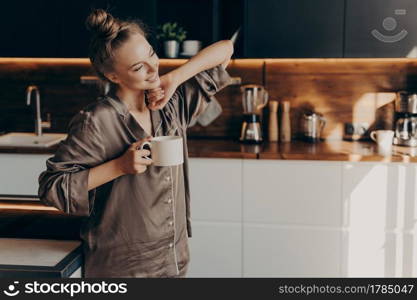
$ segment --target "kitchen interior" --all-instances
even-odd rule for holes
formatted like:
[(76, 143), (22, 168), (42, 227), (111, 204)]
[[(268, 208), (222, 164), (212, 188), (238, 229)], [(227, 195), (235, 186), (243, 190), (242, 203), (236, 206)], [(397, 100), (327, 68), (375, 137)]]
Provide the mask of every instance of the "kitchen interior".
[[(109, 3), (115, 16), (140, 18), (156, 32), (159, 25), (175, 21), (186, 30), (186, 40), (198, 41), (202, 48), (222, 39), (234, 39), (234, 54), (227, 69), (234, 82), (215, 95), (216, 102), (188, 129), (193, 237), (189, 239), (191, 258), (188, 277), (417, 277), (417, 173), (417, 2), (412, 0), (219, 0), (75, 1), (67, 2), (44, 0), (40, 1), (23, 1), (26, 9), (22, 10), (22, 1), (8, 2), (1, 11), (0, 84), (0, 277), (82, 277), (82, 256), (79, 229), (82, 219), (41, 203), (38, 197), (38, 175), (46, 168), (45, 163), (66, 136), (68, 123), (77, 112), (96, 99), (100, 89), (87, 55), (88, 35), (83, 25), (91, 5), (105, 8)], [(194, 53), (169, 48), (153, 34), (150, 38), (160, 58), (160, 76), (186, 62)]]

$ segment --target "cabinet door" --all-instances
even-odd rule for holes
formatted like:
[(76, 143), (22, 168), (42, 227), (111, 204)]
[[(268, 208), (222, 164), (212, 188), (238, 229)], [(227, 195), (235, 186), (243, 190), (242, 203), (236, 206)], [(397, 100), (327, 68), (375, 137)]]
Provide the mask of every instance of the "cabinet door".
[(417, 44), (417, 27), (415, 21), (417, 17), (417, 2), (412, 0), (369, 0), (365, 1), (359, 0), (347, 0), (346, 9), (345, 50), (345, 57), (417, 57), (417, 49), (415, 48)]
[(245, 223), (243, 231), (243, 277), (340, 277), (340, 258), (341, 234), (340, 230), (320, 228), (296, 226), (283, 226)]
[(41, 0), (37, 1), (3, 1), (1, 5), (0, 14), (0, 31), (2, 39), (0, 45), (0, 57), (55, 57), (59, 56), (60, 22), (60, 13), (62, 9), (57, 8), (62, 4), (57, 1), (47, 0)]
[[(191, 40), (201, 40), (203, 48), (214, 42), (218, 41), (219, 31), (219, 0), (201, 0), (197, 1), (193, 0), (179, 0), (175, 1), (169, 0), (157, 0), (157, 23), (161, 25), (167, 22), (177, 22), (179, 26), (183, 27), (186, 32), (186, 39)], [(180, 49), (180, 53), (182, 53), (182, 49)], [(163, 55), (163, 51), (161, 51), (161, 55)]]
[[(91, 11), (91, 8), (101, 8), (106, 9), (115, 17), (123, 19), (128, 18), (136, 18), (141, 20), (148, 26), (150, 30), (154, 30), (156, 19), (156, 0), (138, 1), (97, 0), (91, 0), (87, 1), (79, 0), (65, 2), (65, 10), (59, 12), (61, 19), (61, 33), (58, 42), (60, 46), (60, 57), (88, 57), (88, 47), (91, 34), (86, 28), (85, 23), (86, 19)], [(150, 35), (149, 39), (151, 43), (154, 37)]]
[(190, 183), (191, 203), (191, 214), (193, 220), (216, 221), (226, 221), (241, 222), (242, 206), (242, 160), (238, 159), (224, 159), (202, 158), (189, 158)]
[(362, 162), (358, 163), (344, 163), (343, 170), (343, 216), (344, 230), (342, 248), (342, 277), (406, 277), (416, 273), (415, 258), (415, 245), (409, 237), (414, 237), (415, 209), (416, 198), (414, 194), (416, 181), (415, 176), (415, 167), (397, 163), (386, 164)]
[(187, 273), (187, 277), (241, 277), (242, 273), (242, 241), (241, 237), (242, 231), (240, 222), (211, 222), (193, 221), (193, 237), (189, 239), (190, 251), (190, 265)]
[(241, 256), (242, 248), (241, 239), (242, 225), (241, 220), (242, 208), (242, 160), (236, 159), (189, 158), (191, 205), (191, 212), (193, 231), (193, 237), (189, 239), (190, 245), (191, 258), (188, 277), (241, 277)]
[(341, 182), (341, 163), (335, 162), (293, 161), (267, 160), (244, 160), (243, 165), (243, 222), (247, 222), (301, 225), (320, 225), (336, 227), (341, 226)]
[(34, 196), (38, 195), (38, 185), (39, 187), (38, 178), (40, 173), (46, 169), (46, 160), (53, 155), (49, 155), (11, 154), (0, 154), (0, 195), (30, 195)]
[(361, 162), (359, 163), (344, 163), (343, 168), (343, 221), (344, 227), (353, 230), (374, 230), (378, 231), (389, 230), (394, 230), (402, 227), (404, 203), (405, 199), (405, 186), (406, 166), (399, 164), (385, 164)]
[(10, 1), (2, 4), (0, 12), (0, 31), (2, 38), (0, 45), (0, 56), (5, 57), (88, 57), (88, 46), (90, 35), (86, 28), (85, 23), (87, 17), (93, 8), (105, 8), (114, 16), (120, 18), (137, 18), (143, 20), (152, 33), (149, 37), (151, 44), (154, 38), (152, 32), (155, 28), (156, 18), (156, 0), (149, 1), (127, 1), (105, 0), (76, 0), (63, 2), (50, 0), (40, 0), (36, 1)]
[(246, 0), (245, 45), (245, 56), (256, 58), (278, 58), (339, 57), (343, 57), (343, 32), (344, 0), (261, 0)]

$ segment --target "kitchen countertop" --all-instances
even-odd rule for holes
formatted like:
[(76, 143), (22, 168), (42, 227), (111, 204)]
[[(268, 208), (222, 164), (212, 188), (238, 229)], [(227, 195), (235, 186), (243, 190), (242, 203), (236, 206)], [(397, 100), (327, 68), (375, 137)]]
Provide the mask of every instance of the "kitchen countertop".
[[(189, 157), (194, 158), (219, 158), (250, 159), (293, 160), (337, 161), (354, 162), (364, 161), (373, 162), (401, 162), (406, 163), (417, 162), (417, 148), (393, 146), (393, 154), (389, 156), (378, 155), (376, 151), (376, 144), (371, 142), (329, 141), (314, 144), (300, 141), (294, 141), (287, 143), (265, 142), (259, 145), (243, 144), (237, 141), (216, 139), (192, 139), (188, 141)], [(49, 214), (60, 215), (67, 215), (53, 207), (47, 206), (39, 202), (31, 201), (0, 201), (0, 214), (8, 213), (25, 214), (37, 214), (41, 212)], [(53, 147), (46, 150), (38, 149), (0, 149), (0, 153), (26, 153), (53, 154), (56, 148)]]
[[(257, 157), (258, 146), (254, 145), (245, 145), (235, 141), (224, 139), (188, 139), (188, 147), (189, 157), (201, 157), (224, 158), (249, 158), (256, 159)], [(53, 154), (59, 145), (55, 145), (47, 148), (21, 148), (17, 147), (3, 148), (0, 147), (0, 153), (9, 153), (32, 154)]]
[(0, 260), (0, 277), (15, 278), (58, 277), (58, 278), (67, 277), (72, 277), (73, 273), (78, 269), (77, 277), (81, 277), (81, 268), (83, 263), (82, 254), (82, 246), (80, 240), (58, 240), (44, 239), (4, 238), (0, 238), (0, 249), (2, 254)]
[(336, 140), (334, 141), (328, 141), (317, 143), (309, 143), (301, 141), (293, 141), (290, 143), (265, 143), (262, 148), (259, 154), (259, 159), (304, 160), (338, 161), (355, 162), (361, 161), (380, 162), (401, 162), (406, 163), (413, 162), (417, 162), (417, 148), (398, 146), (393, 146), (392, 154), (388, 156), (379, 155), (377, 151), (377, 146), (374, 142), (368, 141), (348, 141)]
[[(236, 140), (220, 139), (188, 139), (188, 146), (189, 158), (217, 158), (252, 159), (269, 159), (292, 160), (312, 160), (335, 161), (349, 161), (400, 162), (417, 162), (417, 148), (397, 146), (393, 146), (393, 151), (391, 156), (383, 156), (378, 154), (376, 148), (376, 144), (369, 141), (358, 142), (333, 140), (334, 141), (326, 141), (314, 144), (301, 141), (293, 141), (289, 143), (265, 142), (259, 145), (253, 144), (243, 144)], [(0, 153), (54, 154), (57, 145), (46, 149), (26, 148), (0, 148)]]

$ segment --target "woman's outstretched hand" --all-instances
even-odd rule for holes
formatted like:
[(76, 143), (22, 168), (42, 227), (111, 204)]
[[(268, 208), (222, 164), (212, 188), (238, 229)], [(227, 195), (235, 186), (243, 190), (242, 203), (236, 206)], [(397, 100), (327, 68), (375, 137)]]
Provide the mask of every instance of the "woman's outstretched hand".
[(158, 110), (163, 108), (170, 99), (174, 93), (178, 86), (178, 85), (174, 77), (170, 72), (160, 77), (160, 85), (158, 88), (147, 90), (147, 92), (149, 103), (148, 108), (152, 110)]

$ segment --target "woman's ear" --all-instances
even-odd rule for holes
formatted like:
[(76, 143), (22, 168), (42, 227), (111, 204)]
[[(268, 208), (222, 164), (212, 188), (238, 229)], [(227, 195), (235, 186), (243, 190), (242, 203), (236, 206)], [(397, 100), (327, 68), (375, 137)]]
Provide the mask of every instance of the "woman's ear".
[(117, 84), (120, 82), (116, 74), (114, 73), (106, 73), (104, 74), (106, 77), (107, 78), (114, 83)]

